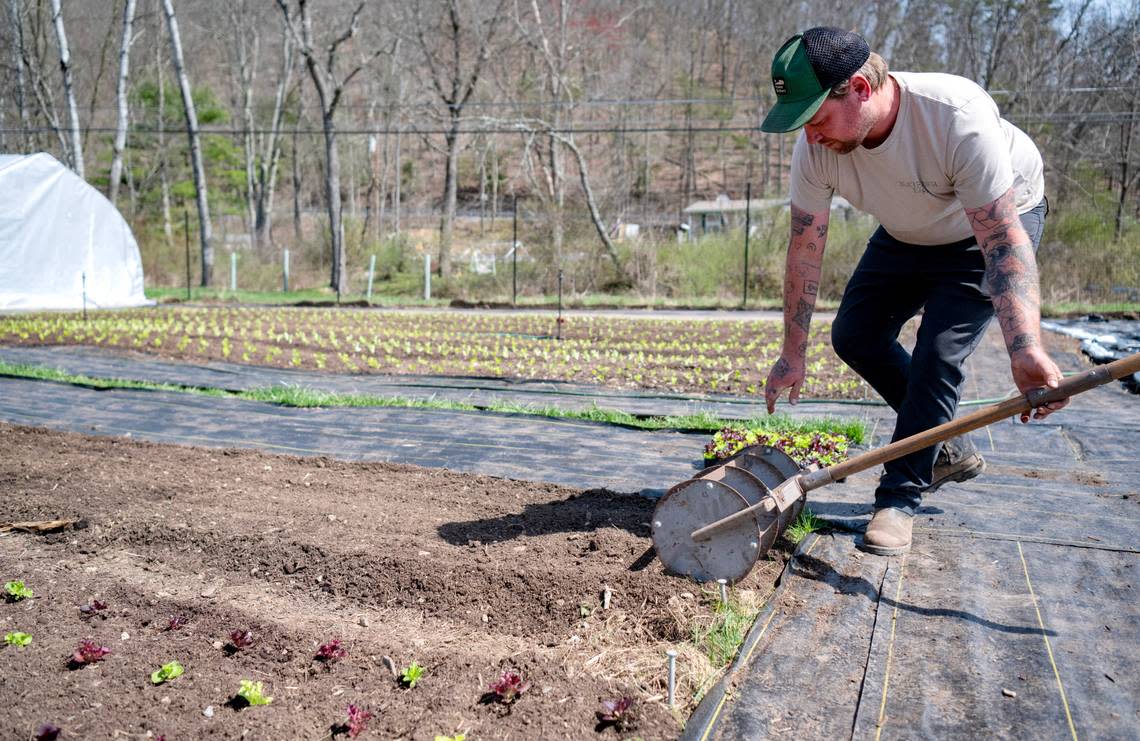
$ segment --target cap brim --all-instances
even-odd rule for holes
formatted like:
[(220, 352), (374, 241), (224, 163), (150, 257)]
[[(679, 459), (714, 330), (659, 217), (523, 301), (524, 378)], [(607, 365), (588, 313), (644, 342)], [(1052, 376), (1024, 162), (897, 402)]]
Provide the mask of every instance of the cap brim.
[(825, 90), (816, 95), (793, 101), (780, 100), (769, 112), (764, 119), (760, 127), (763, 132), (772, 133), (783, 133), (793, 131), (802, 127), (812, 118), (827, 98), (829, 91)]

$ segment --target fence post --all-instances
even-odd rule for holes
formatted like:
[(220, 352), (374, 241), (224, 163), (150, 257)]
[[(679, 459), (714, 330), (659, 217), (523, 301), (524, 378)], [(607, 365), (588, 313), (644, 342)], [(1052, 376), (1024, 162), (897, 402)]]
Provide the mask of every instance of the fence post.
[(558, 308), (556, 324), (556, 339), (561, 340), (561, 329), (563, 321), (562, 316), (562, 296), (563, 274), (563, 270), (559, 268), (558, 275), (558, 282), (557, 286), (558, 294), (558, 299), (557, 306)]
[(289, 292), (289, 251), (287, 248), (283, 250), (283, 292)]
[(186, 265), (186, 298), (188, 302), (191, 298), (191, 274), (190, 251), (189, 220), (188, 211), (184, 210), (184, 233), (185, 243)]
[(430, 254), (425, 253), (424, 258), (424, 301), (430, 300), (431, 296), (431, 259)]
[(513, 198), (513, 216), (512, 239), (512, 306), (517, 305), (517, 271), (518, 239), (517, 235), (518, 227), (518, 206), (517, 193)]
[(230, 275), (231, 279), (230, 283), (231, 291), (237, 291), (237, 270), (236, 266), (237, 262), (237, 255), (235, 250), (231, 250), (231, 268)]
[(370, 255), (370, 264), (368, 276), (367, 291), (367, 301), (371, 301), (373, 287), (374, 273), (376, 258), (375, 254)]
[(745, 223), (744, 248), (743, 292), (742, 309), (746, 309), (747, 305), (748, 290), (749, 250), (750, 228), (750, 219), (751, 183), (747, 182), (746, 188)]

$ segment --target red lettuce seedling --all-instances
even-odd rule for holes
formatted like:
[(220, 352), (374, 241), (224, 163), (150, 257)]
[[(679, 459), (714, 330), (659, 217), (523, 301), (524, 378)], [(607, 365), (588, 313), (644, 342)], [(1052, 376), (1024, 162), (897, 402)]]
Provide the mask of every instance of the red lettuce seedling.
[(328, 664), (333, 663), (347, 656), (347, 651), (342, 646), (340, 640), (335, 638), (319, 646), (316, 656), (317, 659)]
[(530, 682), (523, 679), (521, 675), (510, 669), (504, 671), (498, 680), (490, 684), (489, 688), (497, 697), (498, 701), (504, 704), (510, 704), (519, 698), (530, 686)]
[(170, 617), (165, 630), (170, 631), (179, 630), (187, 624), (187, 619), (181, 615), (176, 615)]
[(98, 599), (94, 599), (88, 604), (80, 605), (79, 607), (82, 617), (92, 617), (108, 607), (107, 603)]
[(373, 713), (369, 711), (349, 703), (346, 710), (347, 714), (347, 732), (350, 737), (355, 737), (367, 729), (367, 722), (373, 717)]
[(99, 646), (95, 641), (88, 639), (83, 639), (79, 644), (71, 656), (71, 661), (77, 665), (84, 665), (101, 661), (107, 655), (111, 653), (110, 649), (104, 646)]
[(624, 696), (619, 698), (609, 699), (602, 701), (603, 710), (597, 712), (599, 723), (602, 727), (611, 725), (621, 732), (634, 727), (635, 723), (634, 710), (635, 700), (631, 697)]
[(233, 646), (238, 649), (248, 648), (254, 644), (254, 638), (252, 632), (247, 630), (233, 630), (230, 635), (230, 639)]
[(35, 741), (56, 741), (62, 729), (59, 727), (49, 723), (45, 723), (37, 728), (36, 733), (34, 737)]

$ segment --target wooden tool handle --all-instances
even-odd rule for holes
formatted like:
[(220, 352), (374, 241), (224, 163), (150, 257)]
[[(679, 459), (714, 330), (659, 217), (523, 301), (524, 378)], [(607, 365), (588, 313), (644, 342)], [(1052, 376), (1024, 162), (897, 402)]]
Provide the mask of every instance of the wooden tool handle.
[(1024, 395), (990, 406), (917, 434), (852, 458), (823, 470), (812, 472), (801, 477), (801, 486), (805, 492), (944, 441), (961, 434), (981, 428), (1000, 420), (1026, 412), (1048, 403), (1061, 400), (1140, 371), (1140, 352), (1066, 378), (1055, 389), (1041, 388)]

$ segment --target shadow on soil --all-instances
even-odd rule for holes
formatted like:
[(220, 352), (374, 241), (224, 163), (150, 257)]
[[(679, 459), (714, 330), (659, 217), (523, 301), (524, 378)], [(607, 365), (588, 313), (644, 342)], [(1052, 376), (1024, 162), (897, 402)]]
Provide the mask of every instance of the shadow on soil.
[(620, 494), (604, 489), (592, 489), (564, 500), (528, 505), (521, 512), (474, 520), (446, 523), (438, 528), (439, 536), (452, 545), (468, 545), (473, 541), (492, 543), (515, 539), (521, 536), (537, 536), (555, 533), (593, 532), (606, 527), (614, 527), (625, 530), (638, 537), (650, 538), (649, 522), (655, 503), (642, 497)]
[[(894, 607), (926, 617), (947, 618), (971, 622), (995, 631), (1014, 634), (1037, 634), (1042, 632), (1038, 626), (1026, 626), (1006, 625), (985, 619), (967, 611), (941, 608), (928, 608), (897, 601), (880, 593), (878, 588), (864, 577), (854, 577), (840, 574), (827, 562), (809, 555), (800, 554), (789, 565), (789, 573), (807, 579), (827, 584), (835, 589), (837, 593), (848, 595), (861, 595), (873, 602), (880, 602), (888, 607)], [(1045, 635), (1056, 636), (1056, 631), (1046, 629)]]

